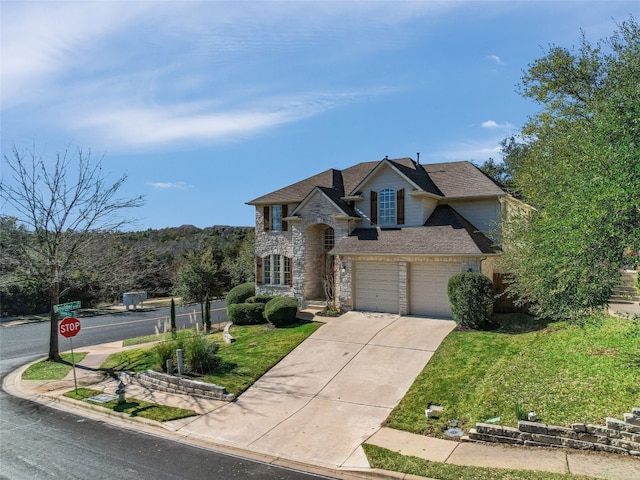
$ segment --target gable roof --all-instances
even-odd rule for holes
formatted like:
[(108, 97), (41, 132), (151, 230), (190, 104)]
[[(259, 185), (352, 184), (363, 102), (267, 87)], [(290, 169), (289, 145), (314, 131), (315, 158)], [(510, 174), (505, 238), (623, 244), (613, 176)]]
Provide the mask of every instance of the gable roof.
[(250, 205), (287, 204), (299, 204), (316, 186), (334, 190), (336, 194), (341, 197), (357, 193), (355, 190), (375, 171), (378, 166), (385, 162), (418, 187), (419, 191), (446, 198), (461, 198), (491, 196), (503, 196), (507, 194), (475, 166), (468, 161), (427, 164), (419, 164), (410, 158), (390, 159), (385, 159), (381, 161), (363, 162), (343, 170), (330, 169), (313, 176), (247, 202)]
[(496, 245), (453, 208), (447, 205), (438, 205), (423, 227), (412, 227), (391, 229), (377, 228), (357, 228), (348, 236), (339, 241), (330, 253), (334, 255), (357, 254), (393, 254), (416, 255), (469, 255), (496, 254), (501, 251)]
[(295, 216), (299, 210), (303, 208), (309, 199), (310, 200), (314, 193), (319, 192), (328, 198), (331, 203), (333, 203), (336, 208), (344, 214), (350, 217), (358, 218), (359, 217), (354, 208), (350, 206), (347, 202), (343, 200), (342, 196), (337, 189), (325, 187), (315, 187), (296, 207), (289, 215), (291, 216)]

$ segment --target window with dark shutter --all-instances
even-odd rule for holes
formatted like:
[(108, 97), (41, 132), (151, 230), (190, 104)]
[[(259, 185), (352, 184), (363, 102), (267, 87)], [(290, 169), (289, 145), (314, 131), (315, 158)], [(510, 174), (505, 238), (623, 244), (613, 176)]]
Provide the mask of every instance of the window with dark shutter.
[(397, 224), (401, 225), (405, 223), (405, 189), (401, 189), (396, 192), (397, 199), (396, 197), (396, 206), (397, 210), (396, 214), (397, 220)]
[(268, 206), (264, 206), (263, 209), (264, 230), (265, 231), (269, 231), (270, 229), (270, 207)]
[(262, 285), (262, 258), (258, 256), (257, 256), (255, 262), (256, 260), (256, 276), (255, 280), (257, 285)]
[(370, 195), (370, 220), (372, 225), (376, 225), (378, 222), (378, 209), (377, 192), (371, 190)]
[(288, 216), (288, 205), (284, 204), (283, 206), (282, 204), (282, 219), (283, 217), (282, 224), (282, 231), (288, 231), (288, 222), (283, 219)]

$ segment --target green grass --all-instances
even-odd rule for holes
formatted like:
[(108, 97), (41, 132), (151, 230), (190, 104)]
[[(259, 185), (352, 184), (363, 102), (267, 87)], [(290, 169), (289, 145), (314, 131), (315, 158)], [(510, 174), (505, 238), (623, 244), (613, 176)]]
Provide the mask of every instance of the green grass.
[[(219, 367), (214, 373), (199, 378), (203, 381), (223, 386), (231, 393), (239, 395), (317, 329), (322, 324), (318, 323), (301, 323), (289, 327), (273, 329), (265, 325), (239, 326), (232, 327), (231, 334), (237, 339), (234, 343), (228, 344), (223, 341), (222, 332), (208, 335), (209, 340), (220, 345), (218, 355), (222, 361)], [(111, 356), (102, 364), (101, 368), (119, 371), (125, 370), (139, 372), (157, 367), (153, 347), (141, 347), (141, 348), (120, 352)]]
[[(60, 362), (45, 360), (40, 361), (28, 367), (22, 375), (22, 379), (29, 380), (61, 380), (72, 370), (71, 353), (61, 353), (62, 360)], [(74, 352), (74, 360), (76, 364), (82, 361), (86, 356), (88, 352)]]
[(367, 444), (363, 444), (363, 448), (369, 460), (371, 467), (391, 471), (431, 478), (439, 480), (564, 480), (587, 479), (593, 477), (588, 477), (575, 475), (533, 471), (466, 466), (461, 466), (425, 460), (414, 456), (405, 456), (377, 446)]
[(117, 400), (104, 403), (97, 403), (88, 399), (103, 392), (86, 388), (79, 388), (63, 394), (67, 397), (86, 402), (99, 405), (117, 412), (127, 414), (131, 417), (140, 417), (160, 422), (175, 420), (196, 415), (196, 412), (191, 410), (161, 405), (132, 398), (125, 397), (125, 403), (119, 404)]
[[(516, 404), (525, 411), (534, 410), (541, 422), (567, 426), (574, 422), (603, 423), (606, 416), (620, 416), (638, 403), (640, 396), (640, 335), (636, 324), (629, 320), (614, 318), (592, 319), (582, 327), (561, 322), (548, 324), (524, 315), (510, 315), (502, 318), (500, 330), (488, 332), (455, 330), (446, 338), (398, 406), (391, 413), (385, 424), (390, 427), (416, 433), (440, 436), (453, 419), (458, 420), (460, 428), (468, 428), (494, 417), (501, 417), (501, 425), (517, 426)], [(425, 420), (424, 410), (429, 402), (446, 407), (438, 419)]]
[(170, 332), (150, 335), (128, 339), (123, 340), (123, 346), (129, 346), (142, 344), (146, 343), (162, 341), (166, 341), (174, 339), (186, 338), (196, 335), (194, 329), (187, 329), (183, 330), (180, 330), (173, 334)]

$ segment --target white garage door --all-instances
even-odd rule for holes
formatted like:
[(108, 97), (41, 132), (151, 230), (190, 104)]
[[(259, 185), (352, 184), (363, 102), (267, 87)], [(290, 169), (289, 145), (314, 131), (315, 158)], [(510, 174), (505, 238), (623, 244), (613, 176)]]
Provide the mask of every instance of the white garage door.
[(409, 293), (409, 313), (415, 315), (444, 317), (451, 318), (452, 316), (451, 309), (448, 298), (447, 287), (448, 280), (454, 275), (461, 272), (461, 263), (453, 263), (451, 264), (410, 264)]
[(358, 262), (355, 265), (355, 305), (357, 310), (393, 313), (399, 313), (399, 284), (398, 265), (394, 263)]

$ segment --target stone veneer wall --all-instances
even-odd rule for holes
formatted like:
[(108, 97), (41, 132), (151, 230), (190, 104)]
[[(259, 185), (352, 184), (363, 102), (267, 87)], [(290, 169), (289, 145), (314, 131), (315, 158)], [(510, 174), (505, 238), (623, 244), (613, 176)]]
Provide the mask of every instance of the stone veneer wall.
[(217, 385), (188, 379), (150, 370), (137, 374), (135, 378), (140, 385), (150, 389), (162, 391), (169, 393), (185, 394), (197, 397), (227, 401), (233, 401), (236, 395), (225, 392), (225, 388)]
[(640, 408), (633, 408), (631, 413), (625, 413), (623, 421), (612, 418), (606, 418), (606, 426), (577, 423), (572, 424), (571, 428), (549, 425), (543, 423), (523, 421), (518, 421), (518, 428), (482, 423), (478, 423), (475, 429), (470, 430), (468, 438), (472, 440), (497, 443), (503, 443), (528, 446), (561, 447), (640, 456)]

